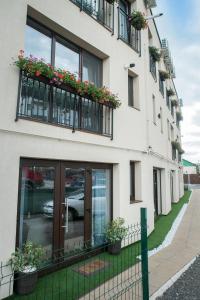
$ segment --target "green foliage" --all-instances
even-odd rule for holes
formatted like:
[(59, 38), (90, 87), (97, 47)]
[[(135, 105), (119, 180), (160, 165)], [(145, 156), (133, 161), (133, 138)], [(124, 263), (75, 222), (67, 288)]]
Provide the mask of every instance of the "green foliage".
[(170, 78), (170, 76), (169, 72), (163, 71), (161, 70), (159, 71), (160, 75), (162, 81), (166, 81), (165, 80)]
[(17, 248), (17, 249), (13, 254), (12, 252), (10, 262), (13, 270), (17, 272), (22, 272), (27, 269), (37, 269), (39, 266), (44, 255), (44, 250), (41, 246), (37, 246), (32, 243), (31, 241), (27, 241), (24, 245), (22, 249)]
[(179, 153), (180, 154), (184, 154), (184, 150), (182, 148), (180, 143), (176, 141), (172, 141), (172, 145)]
[(170, 96), (174, 96), (175, 95), (175, 91), (174, 93), (173, 88), (172, 90), (171, 88), (167, 90), (167, 94), (170, 98)]
[(153, 60), (158, 62), (159, 60), (160, 62), (161, 55), (160, 50), (158, 48), (151, 46), (149, 48), (150, 55), (152, 56)]
[(17, 61), (15, 61), (15, 65), (22, 70), (25, 71), (28, 76), (33, 76), (37, 77), (42, 76), (48, 79), (50, 84), (57, 85), (65, 85), (73, 89), (74, 92), (81, 96), (89, 97), (90, 99), (99, 103), (104, 104), (113, 108), (118, 108), (121, 104), (118, 98), (118, 96), (112, 93), (105, 87), (100, 88), (96, 87), (93, 83), (86, 81), (82, 82), (79, 78), (78, 80), (75, 75), (66, 70), (56, 69), (52, 66), (50, 64), (46, 64), (43, 59), (38, 60), (31, 55), (28, 57), (23, 57), (23, 50), (20, 50), (19, 56)]
[(129, 20), (132, 26), (137, 30), (145, 29), (147, 26), (147, 22), (143, 14), (139, 11), (133, 11), (130, 16)]
[(178, 105), (178, 101), (176, 99), (172, 99), (174, 100), (171, 100), (171, 104), (173, 107), (177, 107)]
[(173, 223), (184, 204), (188, 202), (191, 193), (190, 191), (186, 191), (184, 195), (179, 201), (178, 203), (172, 203), (172, 208), (168, 215), (164, 216), (159, 216), (157, 220), (156, 221), (154, 230), (150, 235), (148, 238), (148, 249), (150, 250), (155, 248), (159, 246), (164, 240), (166, 235), (167, 235), (173, 224)]
[(122, 240), (127, 234), (128, 230), (124, 225), (124, 219), (119, 217), (118, 217), (109, 224), (106, 230), (106, 236), (107, 240), (111, 243)]

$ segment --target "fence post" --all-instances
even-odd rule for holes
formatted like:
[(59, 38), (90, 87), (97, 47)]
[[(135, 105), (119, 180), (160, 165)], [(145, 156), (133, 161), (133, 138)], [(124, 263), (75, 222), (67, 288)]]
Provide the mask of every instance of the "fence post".
[(148, 268), (148, 255), (147, 236), (147, 209), (145, 208), (141, 208), (141, 249), (142, 267), (142, 284), (143, 300), (149, 300), (149, 287)]

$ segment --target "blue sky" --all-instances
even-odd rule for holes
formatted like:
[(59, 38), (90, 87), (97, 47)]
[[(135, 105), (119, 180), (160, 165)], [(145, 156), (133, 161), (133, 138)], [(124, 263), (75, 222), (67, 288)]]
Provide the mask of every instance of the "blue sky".
[(200, 82), (200, 70), (199, 72), (200, 64), (200, 0), (157, 0), (157, 6), (153, 11), (153, 13), (163, 12), (164, 16), (155, 20), (160, 33), (161, 38), (167, 38), (174, 62), (176, 71), (176, 77), (175, 82), (179, 96), (179, 97), (183, 99), (184, 106), (182, 110), (184, 118), (184, 122), (182, 122), (182, 139), (185, 152), (184, 157), (194, 162), (200, 161)]

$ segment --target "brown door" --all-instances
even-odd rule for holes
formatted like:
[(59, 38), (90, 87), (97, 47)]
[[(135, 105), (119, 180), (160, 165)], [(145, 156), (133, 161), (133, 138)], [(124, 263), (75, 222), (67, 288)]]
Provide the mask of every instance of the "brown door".
[(53, 256), (57, 256), (64, 252), (61, 249), (67, 252), (77, 247), (83, 247), (84, 243), (89, 241), (93, 245), (98, 245), (103, 243), (105, 226), (111, 218), (111, 188), (112, 166), (103, 164), (78, 163), (29, 159), (22, 159), (20, 170), (19, 201), (17, 234), (18, 238), (18, 246), (22, 246), (27, 241), (32, 241), (43, 246), (46, 250), (49, 257)]

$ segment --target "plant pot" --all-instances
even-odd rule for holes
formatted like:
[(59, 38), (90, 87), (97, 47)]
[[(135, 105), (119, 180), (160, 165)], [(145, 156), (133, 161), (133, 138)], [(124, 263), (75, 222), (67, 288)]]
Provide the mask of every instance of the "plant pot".
[(38, 277), (38, 273), (35, 271), (36, 272), (31, 272), (27, 273), (21, 272), (17, 273), (17, 274), (14, 286), (14, 290), (17, 294), (22, 295), (24, 295), (29, 294), (33, 292), (36, 286), (37, 281)]
[(110, 4), (114, 4), (115, 0), (106, 0), (106, 2), (108, 2)]
[(117, 241), (108, 245), (108, 252), (111, 254), (117, 255), (120, 254), (121, 250), (121, 240), (120, 240), (118, 241)]

